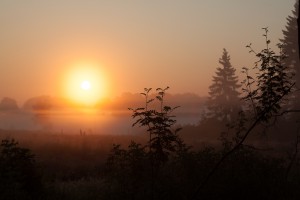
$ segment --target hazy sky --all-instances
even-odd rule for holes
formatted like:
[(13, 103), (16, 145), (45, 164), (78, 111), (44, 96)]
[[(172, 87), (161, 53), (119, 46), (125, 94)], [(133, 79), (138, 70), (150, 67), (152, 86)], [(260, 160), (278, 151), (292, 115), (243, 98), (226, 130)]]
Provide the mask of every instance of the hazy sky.
[(0, 98), (7, 96), (17, 99), (20, 103), (29, 97), (41, 95), (61, 96), (65, 78), (73, 67), (80, 64), (93, 65), (99, 68), (106, 82), (107, 95), (115, 96), (125, 92), (139, 92), (145, 87), (158, 87), (171, 86), (170, 92), (175, 93), (193, 92), (202, 95), (206, 95), (211, 80), (222, 54), (222, 49), (226, 48), (231, 56), (231, 62), (239, 73), (241, 67), (251, 65), (255, 59), (244, 46), (251, 42), (254, 48), (260, 49), (263, 44), (262, 27), (269, 27), (271, 40), (276, 44), (282, 36), (282, 30), (286, 24), (286, 18), (294, 8), (295, 0), (144, 0), (25, 0), (0, 0), (0, 22), (1, 26), (0, 37)]

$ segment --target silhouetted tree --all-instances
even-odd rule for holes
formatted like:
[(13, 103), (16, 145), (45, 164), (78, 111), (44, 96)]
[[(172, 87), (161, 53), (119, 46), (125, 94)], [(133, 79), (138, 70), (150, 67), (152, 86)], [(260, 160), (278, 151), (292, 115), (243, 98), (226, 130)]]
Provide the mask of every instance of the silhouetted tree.
[(217, 68), (216, 74), (213, 78), (213, 82), (209, 89), (210, 89), (209, 93), (208, 108), (208, 117), (214, 117), (222, 121), (228, 122), (233, 120), (240, 109), (240, 101), (238, 89), (241, 87), (238, 83), (238, 78), (235, 74), (236, 69), (232, 67), (230, 61), (230, 57), (226, 49), (224, 49), (223, 54), (219, 61), (222, 67)]
[[(150, 94), (151, 88), (145, 88), (143, 93), (141, 93), (145, 98), (145, 106), (133, 109), (129, 108), (133, 113), (132, 117), (137, 120), (133, 124), (133, 126), (138, 125), (142, 127), (145, 127), (149, 135), (149, 140), (145, 146), (132, 142), (128, 147), (128, 149), (121, 149), (119, 145), (115, 145), (107, 161), (108, 174), (112, 179), (108, 184), (120, 189), (122, 194), (116, 199), (149, 199), (144, 196), (152, 197), (150, 199), (158, 199), (161, 184), (158, 184), (166, 181), (162, 171), (172, 156), (178, 155), (188, 149), (179, 137), (177, 133), (181, 128), (173, 128), (176, 122), (171, 112), (178, 107), (166, 106), (164, 103), (166, 92), (170, 87), (164, 88), (166, 89), (157, 88), (155, 98), (150, 98)], [(154, 104), (157, 99), (158, 104)], [(140, 190), (143, 192), (136, 192)], [(115, 180), (116, 184), (113, 183)]]
[(5, 97), (1, 100), (0, 105), (0, 111), (15, 111), (19, 109), (17, 104), (15, 100), (11, 98)]
[[(297, 19), (299, 11), (298, 12), (299, 6), (299, 1), (297, 0), (291, 15), (287, 17), (287, 24), (285, 28), (286, 29), (282, 31), (284, 37), (280, 41), (282, 44), (282, 49), (285, 53), (287, 57), (284, 61), (284, 65), (291, 69), (292, 72), (296, 74), (294, 78), (296, 83), (296, 88), (300, 90), (300, 64), (299, 59), (298, 38), (298, 30)], [(300, 103), (299, 103), (298, 99), (300, 99), (300, 91), (293, 93), (295, 102), (294, 100), (293, 102), (294, 106), (300, 107)]]
[(157, 167), (168, 160), (170, 153), (175, 152), (183, 145), (181, 140), (178, 136), (177, 133), (181, 128), (172, 129), (176, 122), (173, 115), (171, 113), (178, 107), (172, 107), (164, 105), (164, 99), (166, 91), (170, 88), (168, 87), (164, 89), (158, 88), (156, 89), (157, 93), (156, 98), (159, 102), (159, 108), (157, 109), (154, 108), (150, 109), (150, 103), (154, 101), (154, 99), (149, 99), (149, 94), (152, 88), (144, 88), (145, 93), (141, 93), (145, 98), (145, 107), (135, 109), (131, 109), (133, 113), (132, 117), (137, 119), (133, 126), (137, 124), (141, 126), (147, 127), (147, 131), (149, 134), (149, 138), (148, 145), (150, 153), (153, 158), (153, 161)]

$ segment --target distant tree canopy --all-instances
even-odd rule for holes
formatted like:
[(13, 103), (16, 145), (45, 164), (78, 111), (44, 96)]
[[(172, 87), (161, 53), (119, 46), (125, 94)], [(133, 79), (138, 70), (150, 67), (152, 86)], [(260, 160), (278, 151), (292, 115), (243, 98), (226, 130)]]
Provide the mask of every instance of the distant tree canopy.
[(0, 103), (0, 111), (8, 111), (17, 110), (19, 109), (17, 104), (15, 100), (7, 97), (6, 97), (2, 99)]
[[(298, 28), (297, 21), (299, 10), (299, 1), (297, 0), (291, 15), (287, 17), (287, 24), (285, 28), (285, 30), (283, 30), (283, 39), (279, 40), (282, 44), (282, 49), (284, 53), (285, 53), (287, 57), (284, 61), (284, 65), (292, 70), (293, 73), (295, 73), (295, 80), (297, 89), (300, 89), (300, 66), (299, 57), (298, 36)], [(297, 99), (300, 99), (300, 92), (296, 92), (295, 95), (295, 104), (299, 106), (300, 103), (299, 103)]]
[(213, 82), (209, 89), (208, 112), (207, 117), (212, 118), (216, 118), (219, 120), (227, 122), (232, 121), (240, 110), (240, 101), (238, 89), (241, 87), (238, 83), (238, 78), (235, 74), (236, 69), (231, 65), (230, 61), (230, 57), (226, 49), (224, 49), (223, 54), (219, 61), (222, 67), (217, 68), (216, 75), (217, 76), (213, 76)]
[(49, 96), (37, 96), (39, 97), (34, 97), (26, 101), (23, 107), (24, 109), (29, 110), (48, 110), (55, 106), (53, 105), (56, 104), (55, 99)]

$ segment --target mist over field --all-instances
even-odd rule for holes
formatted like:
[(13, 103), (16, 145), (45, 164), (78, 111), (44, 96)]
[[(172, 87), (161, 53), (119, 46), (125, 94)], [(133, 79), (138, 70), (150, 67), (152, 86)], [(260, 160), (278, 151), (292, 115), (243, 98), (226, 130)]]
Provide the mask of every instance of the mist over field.
[[(144, 100), (141, 94), (124, 93), (124, 94), (112, 100), (107, 100), (104, 105), (96, 105), (91, 107), (79, 106), (73, 106), (68, 104), (62, 99), (55, 98), (48, 96), (43, 96), (31, 98), (24, 103), (23, 105), (19, 106), (14, 99), (4, 97), (0, 103), (0, 128), (6, 130), (38, 130), (58, 132), (63, 132), (67, 134), (78, 134), (80, 130), (85, 132), (88, 134), (127, 134), (136, 133), (137, 129), (132, 127), (134, 121), (131, 117), (132, 113), (127, 108), (136, 108), (144, 106)], [(206, 97), (201, 97), (195, 94), (189, 93), (184, 94), (177, 94), (173, 95), (169, 94), (166, 97), (166, 102), (172, 106), (181, 106), (173, 113), (178, 125), (197, 125), (201, 119), (201, 115), (204, 115)]]
[(298, 200), (300, 196), (300, 35), (299, 0), (216, 0), (212, 1), (196, 0), (153, 0), (149, 1), (99, 0), (60, 0), (44, 1), (0, 0), (0, 11), (0, 200), (195, 200), (246, 199)]

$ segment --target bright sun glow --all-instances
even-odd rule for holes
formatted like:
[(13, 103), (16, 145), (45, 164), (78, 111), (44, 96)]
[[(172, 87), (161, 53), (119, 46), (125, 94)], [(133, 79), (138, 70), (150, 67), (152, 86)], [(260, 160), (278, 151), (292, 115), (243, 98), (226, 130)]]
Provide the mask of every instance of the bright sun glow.
[(91, 85), (89, 81), (83, 81), (81, 84), (81, 88), (84, 90), (90, 90), (91, 89)]
[(72, 101), (72, 102), (77, 103), (84, 105), (88, 105), (88, 106), (97, 104), (106, 93), (106, 83), (104, 75), (97, 66), (83, 65), (79, 65), (79, 66), (71, 68), (67, 73), (65, 81), (65, 85), (63, 93), (65, 94), (63, 95)]

